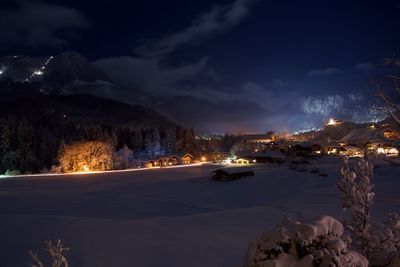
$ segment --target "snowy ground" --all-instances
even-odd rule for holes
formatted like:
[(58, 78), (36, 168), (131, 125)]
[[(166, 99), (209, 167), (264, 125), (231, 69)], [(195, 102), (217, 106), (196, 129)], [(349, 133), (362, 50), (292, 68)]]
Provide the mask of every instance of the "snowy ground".
[[(218, 167), (212, 166), (199, 166), (182, 168), (146, 170), (142, 171), (64, 176), (24, 177), (0, 180), (0, 251), (1, 267), (17, 267), (29, 266), (28, 250), (41, 248), (46, 238), (61, 239), (71, 248), (69, 254), (71, 266), (97, 267), (126, 266), (206, 266), (211, 267), (240, 266), (248, 243), (266, 229), (274, 226), (286, 217), (304, 216), (307, 220), (319, 215), (328, 214), (343, 218), (339, 193), (335, 187), (339, 165), (338, 159), (326, 159), (312, 163), (309, 169), (317, 167), (326, 171), (329, 176), (323, 177), (307, 172), (303, 173), (289, 169), (286, 165), (276, 167), (254, 166), (256, 176), (226, 183), (210, 181), (210, 172)], [(374, 213), (380, 217), (390, 211), (400, 212), (400, 168), (379, 161), (374, 181), (377, 195)]]

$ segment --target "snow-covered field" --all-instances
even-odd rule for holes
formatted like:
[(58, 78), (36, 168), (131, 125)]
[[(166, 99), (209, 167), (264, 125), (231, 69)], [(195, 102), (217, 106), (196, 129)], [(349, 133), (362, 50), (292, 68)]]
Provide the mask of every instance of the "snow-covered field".
[[(285, 217), (303, 217), (308, 220), (318, 215), (327, 214), (342, 218), (340, 195), (335, 185), (340, 164), (336, 158), (325, 158), (306, 167), (311, 169), (316, 167), (325, 171), (329, 177), (322, 177), (312, 173), (290, 170), (286, 164), (275, 167), (253, 166), (256, 176), (225, 183), (210, 181), (211, 171), (219, 167), (206, 165), (183, 168), (160, 169), (126, 172), (63, 176), (23, 177), (0, 180), (0, 266), (9, 267), (29, 266), (28, 249), (40, 249), (47, 238), (62, 239), (65, 245), (72, 249), (68, 253), (71, 266), (97, 267), (130, 266), (206, 266), (210, 267), (241, 266), (249, 242), (265, 230), (276, 225)], [(400, 168), (380, 161), (377, 165), (374, 179), (376, 196), (375, 215), (382, 218), (389, 211), (400, 212)]]

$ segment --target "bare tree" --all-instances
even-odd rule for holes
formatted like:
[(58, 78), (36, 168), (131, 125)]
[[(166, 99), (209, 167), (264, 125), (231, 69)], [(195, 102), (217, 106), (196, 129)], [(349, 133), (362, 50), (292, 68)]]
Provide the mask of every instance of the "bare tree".
[[(59, 239), (55, 245), (51, 240), (46, 240), (48, 241), (45, 241), (46, 248), (43, 250), (45, 251), (49, 254), (51, 263), (51, 267), (69, 267), (68, 261), (67, 260), (65, 256), (65, 252), (69, 251), (69, 248), (65, 248), (62, 243)], [(34, 251), (29, 251), (29, 253), (34, 263), (30, 263), (31, 267), (44, 267), (46, 266), (40, 258), (37, 253), (33, 252)]]
[[(383, 104), (382, 111), (391, 117), (396, 123), (400, 125), (400, 101), (395, 99), (395, 97), (391, 97), (388, 90), (384, 89), (381, 83), (373, 79), (370, 80), (370, 81), (374, 87), (375, 91), (375, 95), (381, 100)], [(391, 74), (387, 76), (391, 81), (393, 83), (393, 87), (394, 93), (400, 97), (400, 75), (395, 74)], [(384, 61), (385, 65), (391, 65), (400, 66), (400, 58), (385, 58)]]
[(59, 161), (63, 172), (69, 172), (92, 171), (100, 171), (109, 170), (113, 168), (113, 159), (114, 149), (111, 144), (99, 141), (88, 141), (84, 142), (80, 142), (69, 145), (62, 146), (59, 156)]

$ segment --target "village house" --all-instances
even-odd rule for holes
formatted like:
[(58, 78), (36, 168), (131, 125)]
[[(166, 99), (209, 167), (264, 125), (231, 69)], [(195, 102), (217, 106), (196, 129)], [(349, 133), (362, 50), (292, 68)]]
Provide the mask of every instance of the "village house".
[(269, 143), (274, 141), (275, 139), (275, 137), (273, 133), (271, 132), (272, 133), (259, 134), (255, 134), (243, 135), (243, 140), (244, 140), (248, 143)]
[(234, 160), (233, 163), (242, 165), (246, 165), (250, 164), (250, 161), (247, 159), (242, 158), (238, 158)]
[(388, 128), (384, 130), (383, 133), (384, 138), (389, 139), (396, 140), (400, 140), (400, 132), (394, 130), (389, 128)]
[(376, 151), (378, 155), (384, 155), (390, 157), (394, 157), (399, 156), (399, 149), (396, 147), (390, 144), (382, 144), (377, 147)]
[(260, 163), (264, 162), (275, 163), (283, 163), (286, 157), (285, 156), (283, 153), (277, 150), (271, 150), (260, 153), (259, 153), (255, 155), (255, 161)]
[(315, 155), (320, 156), (318, 155), (324, 154), (324, 147), (321, 145), (316, 143), (312, 145), (311, 148), (311, 155)]
[(351, 157), (363, 157), (365, 153), (364, 152), (362, 149), (356, 146), (348, 146), (344, 149), (347, 150), (344, 152), (346, 156)]
[(181, 162), (181, 158), (174, 155), (173, 156), (167, 157), (163, 157), (159, 158), (149, 161), (150, 164), (154, 167), (162, 167), (179, 165)]
[(194, 156), (188, 153), (187, 153), (182, 156), (181, 157), (181, 163), (184, 165), (192, 164), (194, 160)]
[(210, 152), (209, 157), (210, 161), (214, 163), (219, 163), (223, 162), (229, 158), (229, 154), (227, 153), (214, 151), (216, 152)]

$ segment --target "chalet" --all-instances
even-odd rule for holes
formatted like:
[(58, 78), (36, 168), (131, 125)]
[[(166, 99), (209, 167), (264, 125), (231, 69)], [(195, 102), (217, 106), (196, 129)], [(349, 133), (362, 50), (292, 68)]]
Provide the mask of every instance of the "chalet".
[(297, 144), (295, 146), (291, 147), (291, 151), (292, 151), (298, 156), (306, 156), (311, 154), (312, 152), (311, 146), (309, 146), (306, 144), (301, 144), (303, 145)]
[(168, 158), (166, 157), (160, 157), (162, 158), (158, 158), (150, 161), (150, 162), (153, 166), (154, 167), (160, 167), (167, 166), (167, 164)]
[(354, 129), (340, 140), (340, 142), (345, 144), (348, 145), (366, 145), (367, 142), (375, 143), (379, 143), (383, 141), (384, 141), (383, 135), (381, 130), (379, 129), (373, 128), (367, 127), (369, 128), (362, 128)]
[(274, 134), (270, 133), (265, 133), (267, 134), (255, 134), (243, 135), (243, 138), (245, 142), (250, 143), (269, 143), (274, 141), (275, 139)]
[(283, 163), (285, 159), (285, 155), (281, 152), (277, 150), (267, 150), (269, 151), (260, 152), (255, 154), (254, 157), (255, 161), (258, 163), (268, 163), (266, 162), (273, 163)]
[(238, 158), (234, 160), (235, 165), (236, 164), (247, 165), (251, 162), (247, 159), (242, 158)]
[(181, 161), (181, 158), (174, 155), (170, 157), (169, 157), (167, 161), (167, 164), (168, 166), (172, 166), (179, 165)]
[(356, 146), (347, 146), (345, 151), (344, 154), (349, 157), (363, 157), (364, 155), (364, 153), (362, 149)]
[(388, 144), (384, 144), (379, 146), (378, 146), (376, 151), (378, 154), (382, 154), (388, 156), (398, 156), (399, 154), (399, 149), (392, 145)]
[(150, 161), (152, 163), (153, 167), (162, 167), (179, 165), (181, 161), (180, 157), (173, 155), (174, 156), (167, 157), (163, 157)]
[(323, 154), (324, 150), (324, 147), (321, 145), (316, 143), (312, 145), (311, 148), (311, 154), (314, 155), (319, 155)]
[(334, 141), (329, 141), (327, 142), (322, 142), (321, 145), (323, 148), (323, 152), (329, 155), (345, 155), (346, 151), (346, 150), (344, 147), (345, 143), (338, 142)]
[(209, 160), (210, 161), (214, 163), (221, 163), (229, 159), (229, 153), (220, 152), (214, 151), (215, 152), (211, 152), (207, 153), (207, 157)]
[(184, 154), (180, 159), (182, 164), (185, 165), (192, 164), (194, 160), (194, 156), (188, 153)]
[(389, 128), (388, 128), (384, 130), (383, 133), (384, 138), (389, 139), (396, 140), (400, 140), (400, 134), (399, 132)]

